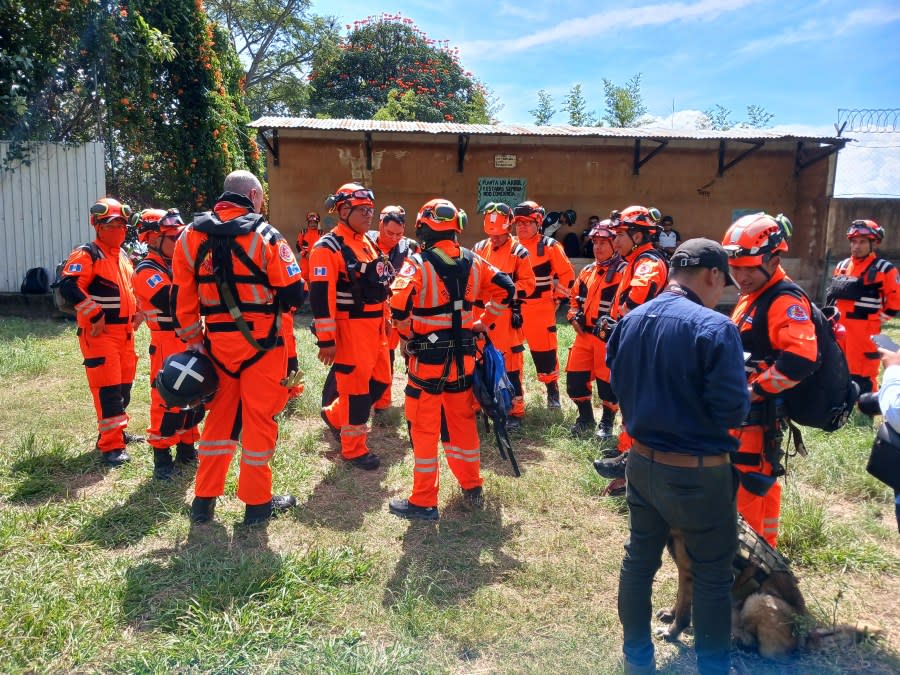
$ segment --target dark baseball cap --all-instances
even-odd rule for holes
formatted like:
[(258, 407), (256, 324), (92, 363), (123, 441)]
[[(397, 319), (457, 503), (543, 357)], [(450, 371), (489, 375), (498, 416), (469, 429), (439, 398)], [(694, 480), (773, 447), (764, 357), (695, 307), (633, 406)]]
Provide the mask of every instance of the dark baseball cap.
[(669, 223), (674, 223), (673, 217), (670, 215), (666, 215), (664, 216), (663, 216), (660, 222), (664, 225), (664, 224)]
[(726, 287), (736, 285), (730, 273), (727, 253), (721, 244), (708, 238), (693, 238), (684, 242), (675, 250), (670, 260), (670, 268), (674, 270), (692, 267), (718, 268), (724, 275)]

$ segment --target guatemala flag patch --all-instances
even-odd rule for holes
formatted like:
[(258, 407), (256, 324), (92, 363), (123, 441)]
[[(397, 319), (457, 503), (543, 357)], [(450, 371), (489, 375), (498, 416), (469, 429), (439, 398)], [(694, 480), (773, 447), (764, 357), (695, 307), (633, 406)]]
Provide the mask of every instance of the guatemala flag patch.
[(157, 273), (147, 279), (147, 284), (150, 288), (154, 288), (163, 281), (161, 275)]
[(287, 266), (286, 270), (289, 277), (292, 277), (300, 274), (300, 269), (298, 264), (295, 262)]
[(313, 276), (319, 277), (323, 277), (327, 276), (327, 268), (323, 266), (324, 267), (314, 267), (313, 272)]
[(82, 270), (82, 265), (79, 263), (72, 263), (67, 267), (67, 272), (75, 273), (77, 272), (81, 272)]

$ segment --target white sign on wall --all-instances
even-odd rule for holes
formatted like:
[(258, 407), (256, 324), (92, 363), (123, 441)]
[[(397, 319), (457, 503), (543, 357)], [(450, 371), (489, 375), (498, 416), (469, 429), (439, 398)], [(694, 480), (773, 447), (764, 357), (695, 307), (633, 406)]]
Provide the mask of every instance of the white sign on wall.
[(517, 157), (515, 154), (495, 154), (494, 161), (495, 168), (516, 168)]

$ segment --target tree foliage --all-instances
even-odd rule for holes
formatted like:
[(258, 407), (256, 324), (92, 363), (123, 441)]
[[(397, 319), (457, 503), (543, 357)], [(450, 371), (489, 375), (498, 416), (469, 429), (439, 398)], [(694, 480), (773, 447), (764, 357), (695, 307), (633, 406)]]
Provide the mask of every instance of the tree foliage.
[(552, 97), (547, 90), (542, 89), (537, 92), (538, 102), (537, 107), (528, 112), (534, 117), (535, 125), (540, 126), (548, 125), (553, 117), (557, 112), (553, 105)]
[(603, 79), (606, 108), (602, 121), (613, 127), (633, 127), (638, 125), (641, 117), (647, 113), (647, 109), (643, 102), (640, 89), (642, 73), (638, 73), (626, 82), (625, 86), (619, 86), (607, 79)]
[(307, 76), (317, 52), (335, 53), (340, 36), (335, 18), (312, 15), (310, 11), (311, 0), (207, 0), (206, 6), (210, 17), (223, 26), (236, 53), (246, 64), (245, 86), (247, 105), (253, 118), (265, 115), (300, 115), (306, 113), (308, 90)]
[(732, 111), (718, 103), (703, 112), (704, 117), (700, 123), (700, 128), (725, 131), (736, 127), (741, 128), (768, 128), (775, 114), (769, 112), (761, 106), (753, 104), (746, 107), (747, 115), (745, 121), (737, 122), (732, 118)]
[(573, 126), (591, 126), (595, 124), (596, 120), (594, 114), (587, 111), (587, 104), (582, 91), (581, 84), (577, 83), (571, 89), (566, 97), (562, 107), (569, 115), (569, 124)]
[[(433, 122), (490, 123), (489, 103), (485, 88), (467, 72), (463, 71), (458, 59), (458, 49), (449, 47), (449, 42), (432, 40), (409, 19), (396, 15), (383, 14), (347, 25), (347, 34), (334, 51), (327, 49), (317, 53), (310, 79), (309, 107), (311, 112), (322, 117), (371, 119), (378, 113), (383, 120), (393, 114), (414, 115), (417, 121)], [(391, 91), (397, 91), (392, 100)]]
[(262, 169), (258, 147), (245, 128), (250, 116), (243, 102), (243, 69), (224, 32), (208, 19), (199, 0), (133, 0), (125, 4), (94, 0), (56, 0), (55, 4), (16, 0), (4, 4), (0, 18), (3, 28), (18, 20), (15, 43), (2, 48), (2, 93), (0, 115), (13, 140), (25, 145), (28, 141), (80, 142), (95, 139), (106, 141), (108, 192), (138, 206), (176, 206), (187, 211), (204, 207), (220, 192), (224, 176), (235, 168), (247, 168), (261, 175)]

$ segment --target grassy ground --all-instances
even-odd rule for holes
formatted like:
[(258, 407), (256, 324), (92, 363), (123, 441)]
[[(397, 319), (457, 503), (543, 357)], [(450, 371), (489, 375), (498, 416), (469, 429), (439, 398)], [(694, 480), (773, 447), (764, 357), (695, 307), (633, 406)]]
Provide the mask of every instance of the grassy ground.
[[(301, 507), (262, 530), (241, 528), (242, 505), (235, 499), (232, 475), (214, 525), (191, 527), (186, 514), (192, 487), (190, 475), (168, 486), (152, 482), (150, 449), (134, 448), (134, 461), (118, 471), (101, 469), (93, 451), (95, 421), (71, 324), (1, 319), (0, 332), (0, 669), (7, 671), (201, 672), (496, 673), (527, 672), (606, 673), (618, 671), (621, 633), (615, 610), (617, 577), (627, 527), (624, 501), (600, 498), (605, 483), (591, 468), (597, 445), (567, 438), (575, 410), (567, 401), (561, 414), (542, 410), (543, 393), (530, 370), (526, 429), (513, 440), (525, 474), (517, 480), (497, 457), (492, 438), (483, 439), (487, 503), (484, 512), (467, 512), (445, 464), (438, 524), (408, 523), (387, 514), (387, 499), (409, 494), (412, 460), (401, 412), (393, 411), (393, 425), (372, 430), (371, 447), (384, 458), (381, 470), (368, 474), (343, 466), (319, 419), (316, 402), (324, 374), (308, 331), (298, 327), (301, 363), (308, 374), (306, 395), (284, 415), (274, 468), (276, 490), (297, 494)], [(747, 653), (735, 657), (740, 672), (895, 673), (900, 669), (900, 540), (895, 529), (891, 494), (863, 471), (873, 432), (870, 421), (860, 418), (835, 434), (806, 433), (810, 456), (790, 460), (784, 499), (782, 548), (794, 563), (809, 605), (821, 624), (862, 621), (882, 629), (884, 637), (855, 646), (806, 654), (789, 664), (768, 664)], [(678, 645), (658, 644), (658, 662), (663, 672), (681, 672), (693, 666), (690, 636)], [(133, 430), (146, 427), (148, 398), (147, 358), (142, 356), (131, 409)], [(675, 567), (666, 559), (657, 580), (654, 607), (670, 605), (675, 593)], [(402, 372), (394, 381), (395, 402), (401, 402)], [(569, 328), (559, 326), (562, 345), (572, 342)], [(146, 354), (147, 332), (141, 329), (138, 347)]]

